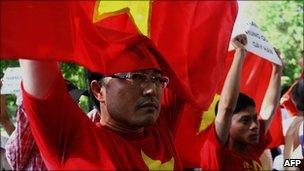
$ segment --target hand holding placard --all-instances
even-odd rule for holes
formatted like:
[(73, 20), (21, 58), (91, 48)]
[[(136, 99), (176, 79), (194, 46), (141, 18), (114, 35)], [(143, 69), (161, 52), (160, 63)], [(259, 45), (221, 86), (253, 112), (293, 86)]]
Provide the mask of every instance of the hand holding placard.
[(262, 33), (258, 27), (254, 22), (250, 22), (246, 25), (248, 25), (248, 27), (245, 31), (245, 33), (247, 37), (247, 43), (245, 47), (247, 50), (259, 56), (276, 64), (282, 66), (282, 63), (280, 59), (275, 51), (273, 47), (268, 41), (262, 34)]

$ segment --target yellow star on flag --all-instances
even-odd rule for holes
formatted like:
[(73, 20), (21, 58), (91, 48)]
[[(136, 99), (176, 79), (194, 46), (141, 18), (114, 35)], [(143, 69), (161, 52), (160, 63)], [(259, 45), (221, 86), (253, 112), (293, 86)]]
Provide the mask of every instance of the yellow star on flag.
[(215, 94), (214, 98), (211, 104), (208, 109), (208, 111), (203, 112), (202, 117), (201, 123), (199, 128), (199, 132), (198, 133), (204, 130), (211, 124), (212, 124), (215, 118), (215, 106), (217, 101), (219, 100), (220, 96), (221, 95)]
[(94, 23), (99, 21), (110, 16), (111, 16), (127, 12), (131, 15), (134, 21), (141, 33), (147, 36), (148, 36), (149, 30), (149, 23), (150, 1), (143, 0), (141, 1), (115, 1), (103, 0), (101, 1), (97, 1), (95, 5), (93, 17), (93, 21)]
[(152, 159), (148, 156), (141, 150), (141, 154), (144, 161), (144, 162), (149, 169), (150, 170), (173, 170), (174, 168), (174, 160), (173, 156), (169, 161), (163, 163), (159, 160), (154, 160)]

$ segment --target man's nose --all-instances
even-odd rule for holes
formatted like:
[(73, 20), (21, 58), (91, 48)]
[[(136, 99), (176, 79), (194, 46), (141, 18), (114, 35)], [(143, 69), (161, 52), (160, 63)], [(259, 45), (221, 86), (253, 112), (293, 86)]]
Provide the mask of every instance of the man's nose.
[(252, 121), (250, 126), (250, 130), (253, 130), (254, 131), (258, 129), (259, 127), (259, 125), (257, 121)]
[(142, 85), (143, 89), (143, 95), (146, 96), (156, 96), (157, 94), (157, 85), (155, 83), (148, 81), (150, 82), (146, 82)]

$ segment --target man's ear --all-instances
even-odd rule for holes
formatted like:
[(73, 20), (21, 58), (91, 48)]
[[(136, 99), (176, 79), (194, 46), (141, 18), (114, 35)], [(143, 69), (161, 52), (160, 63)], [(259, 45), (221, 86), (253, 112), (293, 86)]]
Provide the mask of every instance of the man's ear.
[(102, 103), (106, 102), (105, 101), (105, 90), (102, 84), (96, 80), (94, 80), (90, 83), (90, 87), (92, 92), (96, 99)]

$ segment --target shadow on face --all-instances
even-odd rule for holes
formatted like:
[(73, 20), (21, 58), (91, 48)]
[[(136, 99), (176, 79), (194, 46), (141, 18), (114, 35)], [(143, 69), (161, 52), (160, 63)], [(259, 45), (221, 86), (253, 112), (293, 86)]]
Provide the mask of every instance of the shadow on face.
[(247, 145), (256, 145), (259, 141), (259, 131), (260, 127), (255, 110), (255, 108), (251, 106), (249, 106), (244, 109), (233, 115), (232, 120), (230, 131), (230, 135), (231, 137), (234, 141), (235, 142)]

